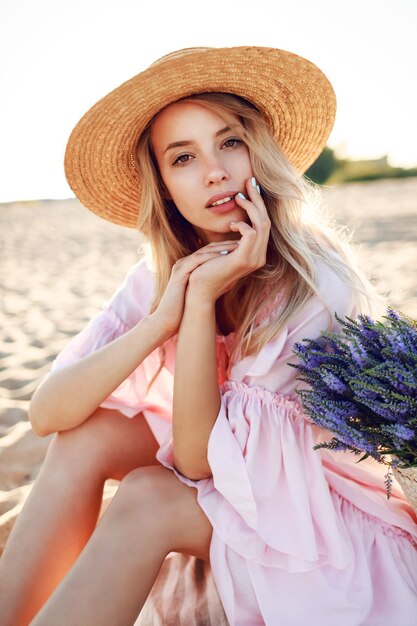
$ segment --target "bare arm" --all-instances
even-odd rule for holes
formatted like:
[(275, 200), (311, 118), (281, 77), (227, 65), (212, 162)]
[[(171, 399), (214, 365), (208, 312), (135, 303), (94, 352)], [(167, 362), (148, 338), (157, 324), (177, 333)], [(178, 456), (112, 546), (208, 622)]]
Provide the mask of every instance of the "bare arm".
[(156, 310), (150, 315), (141, 320), (136, 326), (114, 341), (78, 361), (54, 373), (44, 381), (33, 396), (29, 409), (29, 418), (36, 433), (42, 436), (58, 431), (74, 428), (84, 422), (111, 393), (134, 371), (150, 353), (177, 332), (183, 315), (186, 289), (191, 272), (197, 267), (218, 254), (218, 247), (206, 246), (199, 251), (179, 260), (172, 269), (171, 276), (163, 296)]
[(173, 418), (174, 464), (180, 472), (192, 479), (198, 479), (212, 475), (207, 459), (207, 443), (221, 403), (219, 386), (217, 380), (216, 351), (216, 327), (214, 303), (204, 300), (190, 290), (187, 295), (184, 313), (180, 328), (176, 352), (176, 361), (174, 385)]
[(196, 480), (210, 476), (211, 472), (207, 457), (208, 440), (219, 411), (221, 401), (220, 392), (217, 381), (215, 323), (215, 303), (220, 296), (227, 291), (242, 277), (263, 266), (266, 260), (266, 252), (270, 229), (270, 221), (261, 196), (252, 181), (248, 180), (246, 184), (249, 199), (241, 199), (237, 195), (235, 199), (247, 212), (252, 226), (244, 222), (237, 222), (230, 225), (230, 230), (241, 235), (239, 246), (226, 255), (217, 255), (195, 269), (190, 275), (185, 308), (180, 328), (176, 355), (173, 414), (173, 443), (174, 463), (178, 470), (190, 479)]
[(133, 372), (151, 352), (164, 342), (167, 337), (162, 328), (155, 318), (149, 316), (140, 321), (136, 326), (117, 339), (93, 353), (54, 373), (36, 390), (29, 407), (29, 418), (36, 433), (42, 437), (53, 432), (73, 428), (84, 422), (101, 403)]

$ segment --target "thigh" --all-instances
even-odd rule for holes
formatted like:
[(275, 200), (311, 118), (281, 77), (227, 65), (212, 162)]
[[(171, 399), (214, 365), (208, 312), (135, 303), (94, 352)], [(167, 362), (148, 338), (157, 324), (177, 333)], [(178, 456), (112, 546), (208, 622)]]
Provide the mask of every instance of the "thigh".
[(122, 482), (114, 500), (118, 499), (123, 509), (123, 501), (137, 518), (139, 533), (141, 524), (157, 528), (161, 543), (165, 543), (167, 552), (177, 552), (189, 554), (208, 561), (212, 530), (211, 523), (197, 501), (197, 489), (181, 482), (172, 471), (159, 465), (137, 469), (128, 474)]
[(58, 432), (54, 436), (47, 457), (72, 464), (100, 474), (104, 480), (109, 479), (122, 480), (124, 476), (137, 467), (159, 464), (155, 457), (159, 446), (142, 412), (132, 418), (128, 418), (116, 410), (98, 408), (85, 422), (73, 429)]

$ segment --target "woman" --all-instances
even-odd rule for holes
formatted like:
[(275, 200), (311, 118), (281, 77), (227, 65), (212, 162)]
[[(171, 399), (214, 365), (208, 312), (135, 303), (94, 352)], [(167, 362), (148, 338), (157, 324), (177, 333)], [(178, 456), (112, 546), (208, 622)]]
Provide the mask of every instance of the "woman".
[[(371, 461), (357, 466), (347, 454), (312, 451), (318, 432), (306, 418), (297, 399), (292, 349), (295, 342), (334, 328), (334, 314), (351, 316), (368, 306), (371, 291), (334, 233), (309, 222), (303, 213), (309, 189), (301, 175), (322, 150), (333, 124), (335, 105), (331, 84), (313, 64), (288, 52), (263, 48), (197, 49), (182, 50), (166, 56), (98, 102), (74, 128), (66, 153), (66, 174), (75, 193), (86, 206), (110, 221), (138, 228), (148, 240), (151, 253), (134, 267), (110, 302), (58, 356), (51, 374), (33, 396), (29, 414), (34, 429), (40, 436), (56, 432), (39, 477), (5, 551), (1, 581), (6, 609), (1, 624), (45, 624), (133, 624), (169, 552), (189, 553), (209, 562), (230, 625), (377, 625), (394, 618), (404, 626), (413, 623), (417, 601), (416, 518), (399, 490), (387, 502), (380, 468)], [(103, 486), (107, 477), (122, 481), (110, 506), (96, 528)], [(26, 609), (16, 608), (24, 596)]]

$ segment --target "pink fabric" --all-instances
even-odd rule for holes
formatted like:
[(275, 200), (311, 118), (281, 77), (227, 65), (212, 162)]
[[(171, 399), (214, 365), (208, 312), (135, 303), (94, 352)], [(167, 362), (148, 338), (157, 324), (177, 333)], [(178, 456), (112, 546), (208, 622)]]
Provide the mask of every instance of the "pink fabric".
[[(253, 626), (257, 624), (295, 626), (378, 626), (392, 620), (403, 626), (413, 626), (417, 620), (417, 519), (397, 485), (389, 502), (386, 497), (383, 478), (386, 469), (371, 460), (358, 464), (352, 454), (313, 451), (313, 445), (328, 435), (312, 425), (301, 409), (296, 392), (300, 385), (296, 371), (287, 365), (295, 359), (292, 352), (294, 343), (308, 337), (318, 337), (321, 331), (328, 330), (336, 310), (340, 316), (355, 315), (349, 290), (330, 268), (320, 261), (317, 265), (317, 281), (321, 297), (314, 297), (292, 323), (257, 355), (245, 358), (234, 364), (227, 379), (226, 370), (235, 335), (217, 336), (218, 376), (222, 394), (222, 404), (208, 442), (208, 458), (213, 476), (209, 479), (192, 481), (174, 470), (171, 430), (171, 410), (175, 353), (175, 338), (166, 343), (167, 363), (148, 393), (146, 387), (159, 365), (158, 351), (153, 352), (104, 403), (104, 407), (115, 408), (130, 417), (142, 410), (161, 446), (156, 457), (184, 483), (196, 489), (199, 503), (212, 524), (211, 567), (230, 626)], [(150, 308), (155, 278), (142, 260), (129, 273), (124, 283), (106, 306), (58, 356), (53, 367), (61, 367), (99, 348), (135, 325)]]

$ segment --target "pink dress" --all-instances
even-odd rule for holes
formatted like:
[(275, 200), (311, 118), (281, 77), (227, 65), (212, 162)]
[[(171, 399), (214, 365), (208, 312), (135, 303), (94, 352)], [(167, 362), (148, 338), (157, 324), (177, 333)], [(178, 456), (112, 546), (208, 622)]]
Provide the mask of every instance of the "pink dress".
[[(230, 626), (381, 626), (391, 622), (403, 626), (415, 626), (417, 622), (417, 519), (397, 485), (390, 500), (386, 498), (383, 477), (387, 469), (371, 460), (359, 463), (353, 454), (313, 450), (314, 443), (327, 435), (315, 427), (304, 414), (297, 398), (297, 371), (287, 365), (295, 360), (292, 351), (294, 342), (319, 336), (321, 331), (330, 329), (325, 303), (340, 316), (354, 315), (350, 291), (329, 267), (320, 261), (317, 265), (318, 285), (322, 298), (314, 297), (299, 315), (256, 356), (247, 357), (234, 364), (226, 380), (226, 368), (234, 337), (217, 335), (218, 377), (222, 395), (222, 404), (208, 442), (208, 458), (212, 472), (212, 478), (192, 481), (173, 469), (171, 415), (176, 338), (166, 342), (167, 358), (164, 368), (147, 394), (147, 385), (160, 364), (157, 349), (103, 402), (102, 407), (117, 409), (129, 418), (142, 411), (160, 445), (156, 458), (185, 484), (197, 489), (198, 501), (213, 526), (210, 559), (213, 575)], [(154, 277), (143, 259), (131, 269), (124, 282), (104, 308), (60, 353), (53, 365), (53, 370), (75, 361), (123, 334), (148, 313), (154, 288)]]

